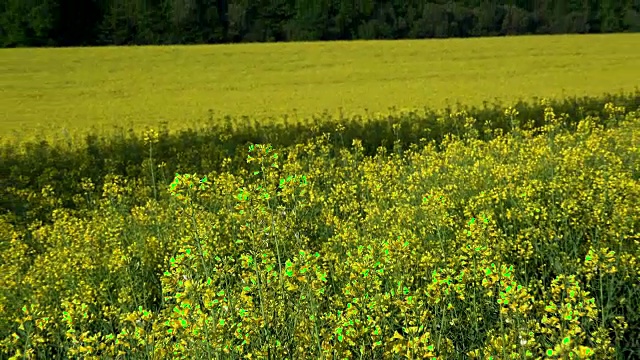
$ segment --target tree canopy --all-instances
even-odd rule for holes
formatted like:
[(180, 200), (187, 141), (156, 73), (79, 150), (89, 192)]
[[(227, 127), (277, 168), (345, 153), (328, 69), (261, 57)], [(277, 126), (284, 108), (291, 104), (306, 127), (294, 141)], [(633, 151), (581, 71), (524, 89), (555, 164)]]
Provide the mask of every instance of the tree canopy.
[(467, 37), (533, 34), (632, 32), (640, 31), (640, 0), (0, 0), (0, 47), (34, 46), (69, 46), (147, 44), (183, 44), (291, 41)]

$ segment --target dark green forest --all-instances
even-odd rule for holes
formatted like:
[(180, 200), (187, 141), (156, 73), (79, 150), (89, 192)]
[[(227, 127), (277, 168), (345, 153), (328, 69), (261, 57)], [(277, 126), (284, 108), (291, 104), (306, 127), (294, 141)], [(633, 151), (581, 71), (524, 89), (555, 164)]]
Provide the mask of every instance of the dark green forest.
[(0, 47), (36, 46), (70, 46), (146, 44), (178, 44), (370, 39), (432, 38), (493, 36), (533, 34), (640, 32), (640, 0), (377, 0), (0, 0)]

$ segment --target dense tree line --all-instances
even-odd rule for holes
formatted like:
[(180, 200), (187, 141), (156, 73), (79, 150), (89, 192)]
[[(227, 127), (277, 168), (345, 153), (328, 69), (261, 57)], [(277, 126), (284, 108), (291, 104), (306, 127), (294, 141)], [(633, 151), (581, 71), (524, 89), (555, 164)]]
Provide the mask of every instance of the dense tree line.
[(27, 46), (58, 46), (144, 44), (168, 44), (357, 39), (437, 38), (530, 34), (630, 32), (640, 31), (640, 0), (0, 0), (0, 47)]

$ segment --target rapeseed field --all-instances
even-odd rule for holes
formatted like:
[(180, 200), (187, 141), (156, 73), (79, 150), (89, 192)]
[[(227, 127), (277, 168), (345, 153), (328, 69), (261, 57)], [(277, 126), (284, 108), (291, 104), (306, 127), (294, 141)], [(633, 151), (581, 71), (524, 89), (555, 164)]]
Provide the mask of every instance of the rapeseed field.
[(155, 126), (161, 121), (169, 121), (172, 129), (195, 123), (212, 116), (216, 117), (245, 115), (256, 120), (284, 115), (303, 118), (328, 110), (334, 117), (341, 111), (347, 116), (397, 109), (442, 108), (447, 104), (481, 105), (496, 98), (507, 103), (539, 97), (599, 96), (606, 92), (630, 91), (637, 87), (640, 76), (639, 34), (617, 34), (613, 35), (576, 35), (434, 40), (333, 42), (327, 43), (248, 44), (236, 45), (35, 49), (0, 49), (0, 136), (26, 136), (42, 125), (44, 133), (116, 124), (141, 130), (146, 124)]
[(273, 128), (271, 135), (280, 145), (252, 143), (250, 135), (237, 135), (237, 147), (226, 149), (224, 139), (236, 130), (209, 134), (206, 129), (172, 136), (158, 127), (113, 138), (88, 137), (70, 145), (41, 142), (3, 147), (0, 158), (4, 215), (0, 215), (0, 353), (12, 359), (167, 359), (267, 358), (272, 359), (508, 359), (628, 359), (640, 357), (640, 146), (640, 106), (637, 93), (623, 105), (607, 102), (597, 110), (580, 107), (569, 114), (545, 99), (538, 104), (539, 112), (507, 107), (491, 114), (464, 110), (438, 112), (428, 122), (423, 113), (409, 112), (395, 118), (357, 119), (359, 126), (339, 119), (322, 128), (312, 124), (307, 140), (286, 144), (281, 138), (297, 139), (303, 128)]

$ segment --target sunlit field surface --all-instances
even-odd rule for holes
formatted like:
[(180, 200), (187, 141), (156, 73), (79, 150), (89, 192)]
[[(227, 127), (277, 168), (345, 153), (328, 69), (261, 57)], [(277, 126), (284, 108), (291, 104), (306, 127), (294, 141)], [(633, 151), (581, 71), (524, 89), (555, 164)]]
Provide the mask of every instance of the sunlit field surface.
[(640, 78), (640, 36), (636, 34), (617, 34), (402, 41), (373, 41), (221, 45), (201, 46), (73, 48), (55, 49), (0, 49), (0, 136), (16, 129), (28, 131), (40, 123), (57, 130), (63, 127), (76, 128), (105, 124), (138, 125), (169, 121), (172, 127), (208, 118), (212, 109), (214, 116), (247, 115), (253, 118), (286, 114), (304, 117), (325, 111), (337, 113), (341, 107), (346, 115), (371, 111), (385, 111), (392, 107), (400, 108), (443, 107), (447, 102), (477, 105), (497, 98), (508, 103), (520, 98), (595, 95), (622, 90), (633, 90)]

